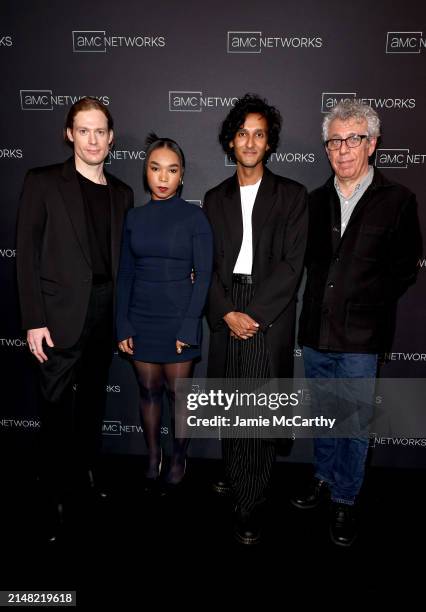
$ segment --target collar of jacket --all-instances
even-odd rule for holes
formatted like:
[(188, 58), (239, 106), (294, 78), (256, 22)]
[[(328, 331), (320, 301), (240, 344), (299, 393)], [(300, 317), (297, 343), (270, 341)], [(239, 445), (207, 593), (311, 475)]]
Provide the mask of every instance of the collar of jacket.
[[(226, 225), (228, 230), (233, 253), (232, 256), (233, 265), (236, 262), (243, 238), (243, 225), (239, 184), (237, 172), (230, 178), (226, 187), (225, 196), (223, 203), (223, 212)], [(276, 186), (277, 184), (275, 175), (265, 167), (262, 179), (256, 197), (252, 214), (252, 230), (253, 262), (255, 261), (258, 242), (264, 225), (276, 201)]]
[[(262, 196), (272, 195), (275, 190), (275, 177), (273, 173), (266, 167), (264, 167), (264, 171), (262, 176), (261, 183), (259, 188), (258, 195), (261, 193)], [(238, 175), (236, 171), (233, 176), (229, 180), (226, 189), (226, 196), (232, 198), (238, 194), (239, 198), (239, 186)]]
[[(377, 188), (393, 186), (395, 183), (387, 179), (378, 169), (374, 167), (374, 173), (372, 182), (368, 189), (375, 189)], [(331, 191), (335, 191), (334, 180), (335, 176), (334, 174), (325, 182), (325, 187)]]
[(72, 180), (76, 178), (77, 178), (74, 156), (72, 156), (65, 161), (63, 165), (62, 173), (62, 177), (66, 180)]
[[(72, 156), (66, 160), (63, 165), (62, 173), (62, 177), (66, 180), (70, 181), (71, 180), (77, 179), (77, 173), (74, 156)], [(105, 176), (107, 180), (107, 183), (109, 186), (114, 177), (107, 172), (106, 172), (104, 167), (103, 171)]]

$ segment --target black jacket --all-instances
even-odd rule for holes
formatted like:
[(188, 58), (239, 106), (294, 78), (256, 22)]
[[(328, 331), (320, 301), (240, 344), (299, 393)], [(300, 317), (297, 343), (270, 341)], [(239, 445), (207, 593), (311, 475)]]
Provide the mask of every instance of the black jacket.
[[(92, 274), (90, 250), (84, 204), (73, 157), (64, 163), (30, 170), (27, 174), (22, 191), (17, 228), (17, 263), (18, 283), (23, 329), (48, 327), (55, 345), (65, 349), (76, 343), (82, 331), (88, 306), (92, 283)], [(133, 204), (133, 192), (125, 183), (106, 173), (111, 198), (111, 248), (112, 278), (116, 278), (120, 249), (123, 220), (126, 212)]]
[(418, 260), (421, 254), (422, 246), (415, 195), (404, 186), (391, 182), (375, 169), (372, 183), (357, 204), (351, 216), (342, 238), (340, 234), (340, 202), (334, 186), (334, 176), (309, 195), (309, 229), (306, 256), (307, 279), (299, 325), (299, 344), (322, 350), (343, 352), (375, 353), (389, 350), (393, 335), (397, 300), (415, 280)]
[[(293, 351), (295, 336), (295, 307), (297, 290), (302, 271), (307, 232), (307, 196), (305, 188), (299, 183), (274, 174), (265, 169), (252, 212), (253, 258), (252, 274), (255, 280), (255, 295), (245, 311), (260, 324), (260, 333), (264, 333), (271, 363), (272, 376), (288, 377), (292, 375)], [(229, 328), (223, 320), (225, 314), (235, 309), (231, 299), (232, 276), (243, 238), (243, 227), (239, 183), (235, 174), (208, 192), (204, 200), (204, 208), (211, 224), (214, 236), (214, 269), (207, 307), (207, 317), (211, 328), (208, 371), (210, 377), (223, 377), (225, 373)]]

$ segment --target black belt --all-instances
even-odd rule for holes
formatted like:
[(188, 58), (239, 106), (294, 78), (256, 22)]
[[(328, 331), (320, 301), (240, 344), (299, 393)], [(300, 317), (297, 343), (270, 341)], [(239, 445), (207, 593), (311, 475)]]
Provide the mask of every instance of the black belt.
[(254, 284), (254, 279), (252, 275), (240, 274), (236, 274), (235, 272), (232, 276), (232, 281), (234, 284), (249, 285)]

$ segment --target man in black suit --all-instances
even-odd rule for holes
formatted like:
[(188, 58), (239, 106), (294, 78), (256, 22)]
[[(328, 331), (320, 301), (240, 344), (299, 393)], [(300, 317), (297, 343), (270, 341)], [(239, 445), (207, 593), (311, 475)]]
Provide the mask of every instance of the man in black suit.
[[(296, 294), (302, 272), (307, 230), (306, 189), (292, 180), (272, 174), (265, 166), (268, 159), (278, 146), (281, 121), (279, 112), (259, 97), (247, 94), (237, 102), (224, 121), (219, 138), (225, 152), (236, 164), (237, 172), (205, 195), (204, 207), (213, 229), (215, 245), (215, 258), (213, 278), (208, 300), (208, 320), (211, 328), (208, 375), (217, 378), (250, 378), (291, 377), (293, 372), (293, 354), (295, 335)], [(275, 447), (273, 441), (257, 438), (223, 440), (223, 452), (226, 471), (237, 507), (235, 533), (236, 540), (246, 544), (256, 544), (260, 538), (260, 513), (275, 457)]]
[[(344, 397), (343, 389), (350, 387), (349, 406), (357, 401), (361, 409), (349, 416), (347, 411), (350, 438), (314, 438), (315, 477), (306, 490), (291, 501), (298, 508), (313, 508), (331, 495), (330, 536), (335, 545), (350, 546), (357, 535), (355, 503), (363, 481), (368, 444), (367, 424), (372, 415), (378, 354), (390, 350), (394, 328), (397, 300), (415, 280), (418, 260), (422, 251), (416, 199), (413, 193), (403, 186), (388, 180), (376, 169), (369, 165), (369, 158), (374, 152), (380, 132), (380, 120), (374, 108), (356, 101), (344, 101), (335, 106), (323, 120), (323, 136), (325, 149), (334, 173), (324, 185), (311, 193), (309, 201), (309, 228), (306, 258), (307, 278), (299, 327), (299, 343), (303, 348), (306, 377), (310, 379), (346, 379), (336, 390), (336, 399)], [(342, 404), (325, 397), (316, 382), (314, 402), (333, 417), (342, 416)]]
[(92, 480), (100, 448), (102, 420), (108, 372), (113, 350), (113, 296), (119, 256), (122, 226), (126, 211), (133, 205), (133, 193), (129, 187), (104, 171), (104, 163), (113, 141), (113, 122), (109, 109), (96, 99), (87, 97), (76, 102), (69, 111), (65, 128), (65, 140), (73, 147), (74, 155), (64, 163), (30, 170), (26, 177), (21, 198), (17, 231), (17, 259), (18, 281), (23, 328), (27, 330), (28, 347), (39, 362), (38, 370), (42, 397), (41, 415), (42, 425), (42, 475), (55, 508), (81, 475)]

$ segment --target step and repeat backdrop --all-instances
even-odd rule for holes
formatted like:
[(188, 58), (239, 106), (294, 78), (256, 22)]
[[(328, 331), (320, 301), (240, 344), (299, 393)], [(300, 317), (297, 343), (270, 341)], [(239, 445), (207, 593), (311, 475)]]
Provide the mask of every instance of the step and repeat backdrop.
[[(425, 143), (426, 61), (426, 5), (417, 1), (396, 2), (360, 0), (355, 4), (330, 1), (300, 0), (291, 3), (282, 0), (215, 2), (161, 0), (158, 4), (142, 0), (105, 0), (101, 3), (2, 0), (0, 10), (1, 122), (0, 141), (1, 204), (0, 209), (0, 365), (1, 369), (0, 410), (0, 431), (9, 448), (27, 449), (40, 428), (33, 366), (20, 325), (15, 276), (15, 229), (19, 195), (25, 173), (29, 168), (59, 162), (71, 154), (62, 141), (62, 129), (69, 106), (83, 95), (96, 96), (108, 106), (115, 120), (115, 146), (107, 162), (107, 169), (133, 187), (138, 207), (148, 200), (142, 186), (145, 137), (151, 130), (179, 141), (188, 159), (183, 198), (201, 206), (205, 191), (232, 174), (235, 169), (226, 159), (217, 141), (219, 125), (237, 98), (250, 91), (261, 95), (281, 110), (284, 121), (280, 146), (268, 164), (272, 171), (302, 182), (310, 190), (325, 182), (331, 172), (321, 142), (321, 122), (325, 112), (343, 98), (360, 98), (377, 110), (382, 120), (382, 136), (372, 162), (390, 178), (408, 186), (417, 194), (422, 228), (426, 229)], [(399, 303), (397, 332), (391, 354), (383, 355), (382, 377), (423, 378), (426, 372), (426, 258), (419, 261), (419, 279)], [(116, 353), (111, 367), (104, 430), (104, 446), (107, 453), (143, 453), (145, 448), (138, 412), (138, 391), (131, 365)], [(386, 438), (371, 433), (373, 465), (426, 467), (426, 440), (422, 438)], [(219, 456), (218, 440), (193, 441), (190, 453), (201, 458)], [(287, 461), (309, 461), (311, 456), (310, 441), (297, 440)], [(209, 331), (205, 324), (203, 356), (194, 373), (200, 377), (205, 373)], [(295, 347), (295, 376), (303, 377), (301, 348)], [(168, 444), (170, 427), (166, 413), (163, 426), (164, 444)]]

